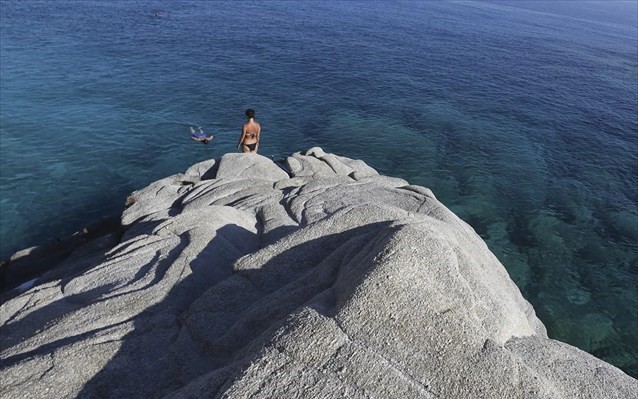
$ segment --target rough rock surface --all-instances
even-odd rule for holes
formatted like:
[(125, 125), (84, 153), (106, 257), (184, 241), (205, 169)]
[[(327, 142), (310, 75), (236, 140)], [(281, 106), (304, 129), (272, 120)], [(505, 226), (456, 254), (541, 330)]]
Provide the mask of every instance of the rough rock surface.
[(125, 230), (120, 243), (99, 257), (73, 258), (39, 278), (35, 286), (22, 294), (5, 297), (0, 314), (2, 351), (1, 398), (155, 397), (198, 398), (638, 398), (638, 382), (615, 367), (571, 346), (547, 338), (545, 329), (506, 272), (473, 229), (438, 202), (430, 190), (381, 175), (362, 162), (314, 149), (288, 157), (286, 169), (259, 155), (229, 154), (216, 161), (210, 160), (133, 193), (121, 220)]

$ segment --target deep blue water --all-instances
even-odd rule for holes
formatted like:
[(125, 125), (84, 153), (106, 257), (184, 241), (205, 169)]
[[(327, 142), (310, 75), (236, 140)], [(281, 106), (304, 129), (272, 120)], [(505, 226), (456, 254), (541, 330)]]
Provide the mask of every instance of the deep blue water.
[[(246, 107), (254, 108), (263, 127), (261, 153), (276, 158), (312, 146), (367, 162), (381, 172), (432, 188), (439, 199), (475, 228), (497, 255), (548, 328), (551, 337), (571, 343), (638, 376), (638, 78), (637, 2), (541, 2), (525, 1), (457, 2), (282, 2), (4, 1), (0, 2), (0, 121), (1, 255), (4, 259), (16, 250), (70, 234), (89, 223), (120, 213), (128, 193), (162, 177), (182, 171), (193, 163), (234, 151)], [(204, 146), (188, 140), (188, 125), (200, 125), (218, 138)]]

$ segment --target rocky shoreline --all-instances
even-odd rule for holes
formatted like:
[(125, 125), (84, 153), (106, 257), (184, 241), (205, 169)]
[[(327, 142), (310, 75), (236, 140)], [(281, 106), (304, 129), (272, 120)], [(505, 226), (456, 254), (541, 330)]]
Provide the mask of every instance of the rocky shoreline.
[(5, 296), (14, 296), (23, 291), (22, 286), (29, 282), (35, 283), (35, 279), (44, 273), (53, 269), (59, 264), (71, 258), (77, 258), (89, 256), (94, 253), (103, 253), (119, 243), (123, 232), (119, 217), (113, 217), (87, 226), (70, 236), (60, 239), (55, 239), (41, 245), (26, 248), (14, 253), (11, 257), (0, 262), (0, 293)]
[[(185, 173), (164, 178), (132, 194), (119, 222), (83, 231), (58, 251), (40, 247), (16, 254), (3, 268), (13, 288), (49, 264), (57, 265), (32, 281), (33, 286), (5, 291), (0, 314), (2, 348), (0, 377), (2, 398), (97, 397), (182, 397), (435, 398), (638, 398), (638, 382), (613, 366), (576, 348), (548, 338), (544, 326), (497, 259), (473, 229), (440, 203), (430, 190), (393, 177), (382, 176), (361, 161), (324, 153), (319, 147), (291, 155), (281, 165), (259, 155), (231, 154), (191, 166)], [(31, 267), (31, 274), (16, 275), (21, 267)]]

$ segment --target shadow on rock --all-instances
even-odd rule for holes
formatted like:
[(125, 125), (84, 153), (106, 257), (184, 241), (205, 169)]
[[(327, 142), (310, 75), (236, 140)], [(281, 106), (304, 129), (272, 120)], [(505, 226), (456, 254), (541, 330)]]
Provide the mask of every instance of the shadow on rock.
[(206, 249), (191, 262), (192, 274), (171, 289), (162, 302), (148, 309), (136, 317), (133, 331), (122, 338), (120, 349), (101, 371), (84, 386), (78, 397), (86, 398), (101, 397), (159, 397), (175, 391), (200, 376), (252, 355), (255, 347), (244, 353), (246, 349), (273, 333), (272, 329), (305, 304), (317, 299), (311, 306), (327, 310), (326, 301), (334, 304), (334, 298), (322, 294), (334, 284), (343, 258), (364, 246), (370, 234), (386, 229), (390, 222), (372, 224), (335, 234), (323, 236), (291, 247), (273, 257), (264, 264), (256, 264), (254, 269), (237, 270), (233, 274), (230, 267), (211, 267), (225, 244), (224, 235), (231, 234), (236, 235), (238, 226), (222, 228)]

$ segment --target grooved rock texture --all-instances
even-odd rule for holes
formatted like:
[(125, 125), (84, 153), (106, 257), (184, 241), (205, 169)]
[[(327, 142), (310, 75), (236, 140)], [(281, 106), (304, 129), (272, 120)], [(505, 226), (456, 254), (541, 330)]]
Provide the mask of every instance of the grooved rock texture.
[(362, 162), (313, 149), (290, 156), (280, 165), (255, 154), (231, 154), (195, 165), (183, 174), (170, 176), (132, 194), (121, 218), (125, 231), (119, 244), (97, 257), (72, 259), (41, 276), (31, 290), (4, 298), (0, 313), (2, 352), (0, 377), (2, 398), (465, 398), (638, 398), (638, 382), (615, 367), (571, 346), (547, 338), (545, 329), (506, 272), (473, 229), (436, 200), (431, 191), (396, 178), (382, 176)]

